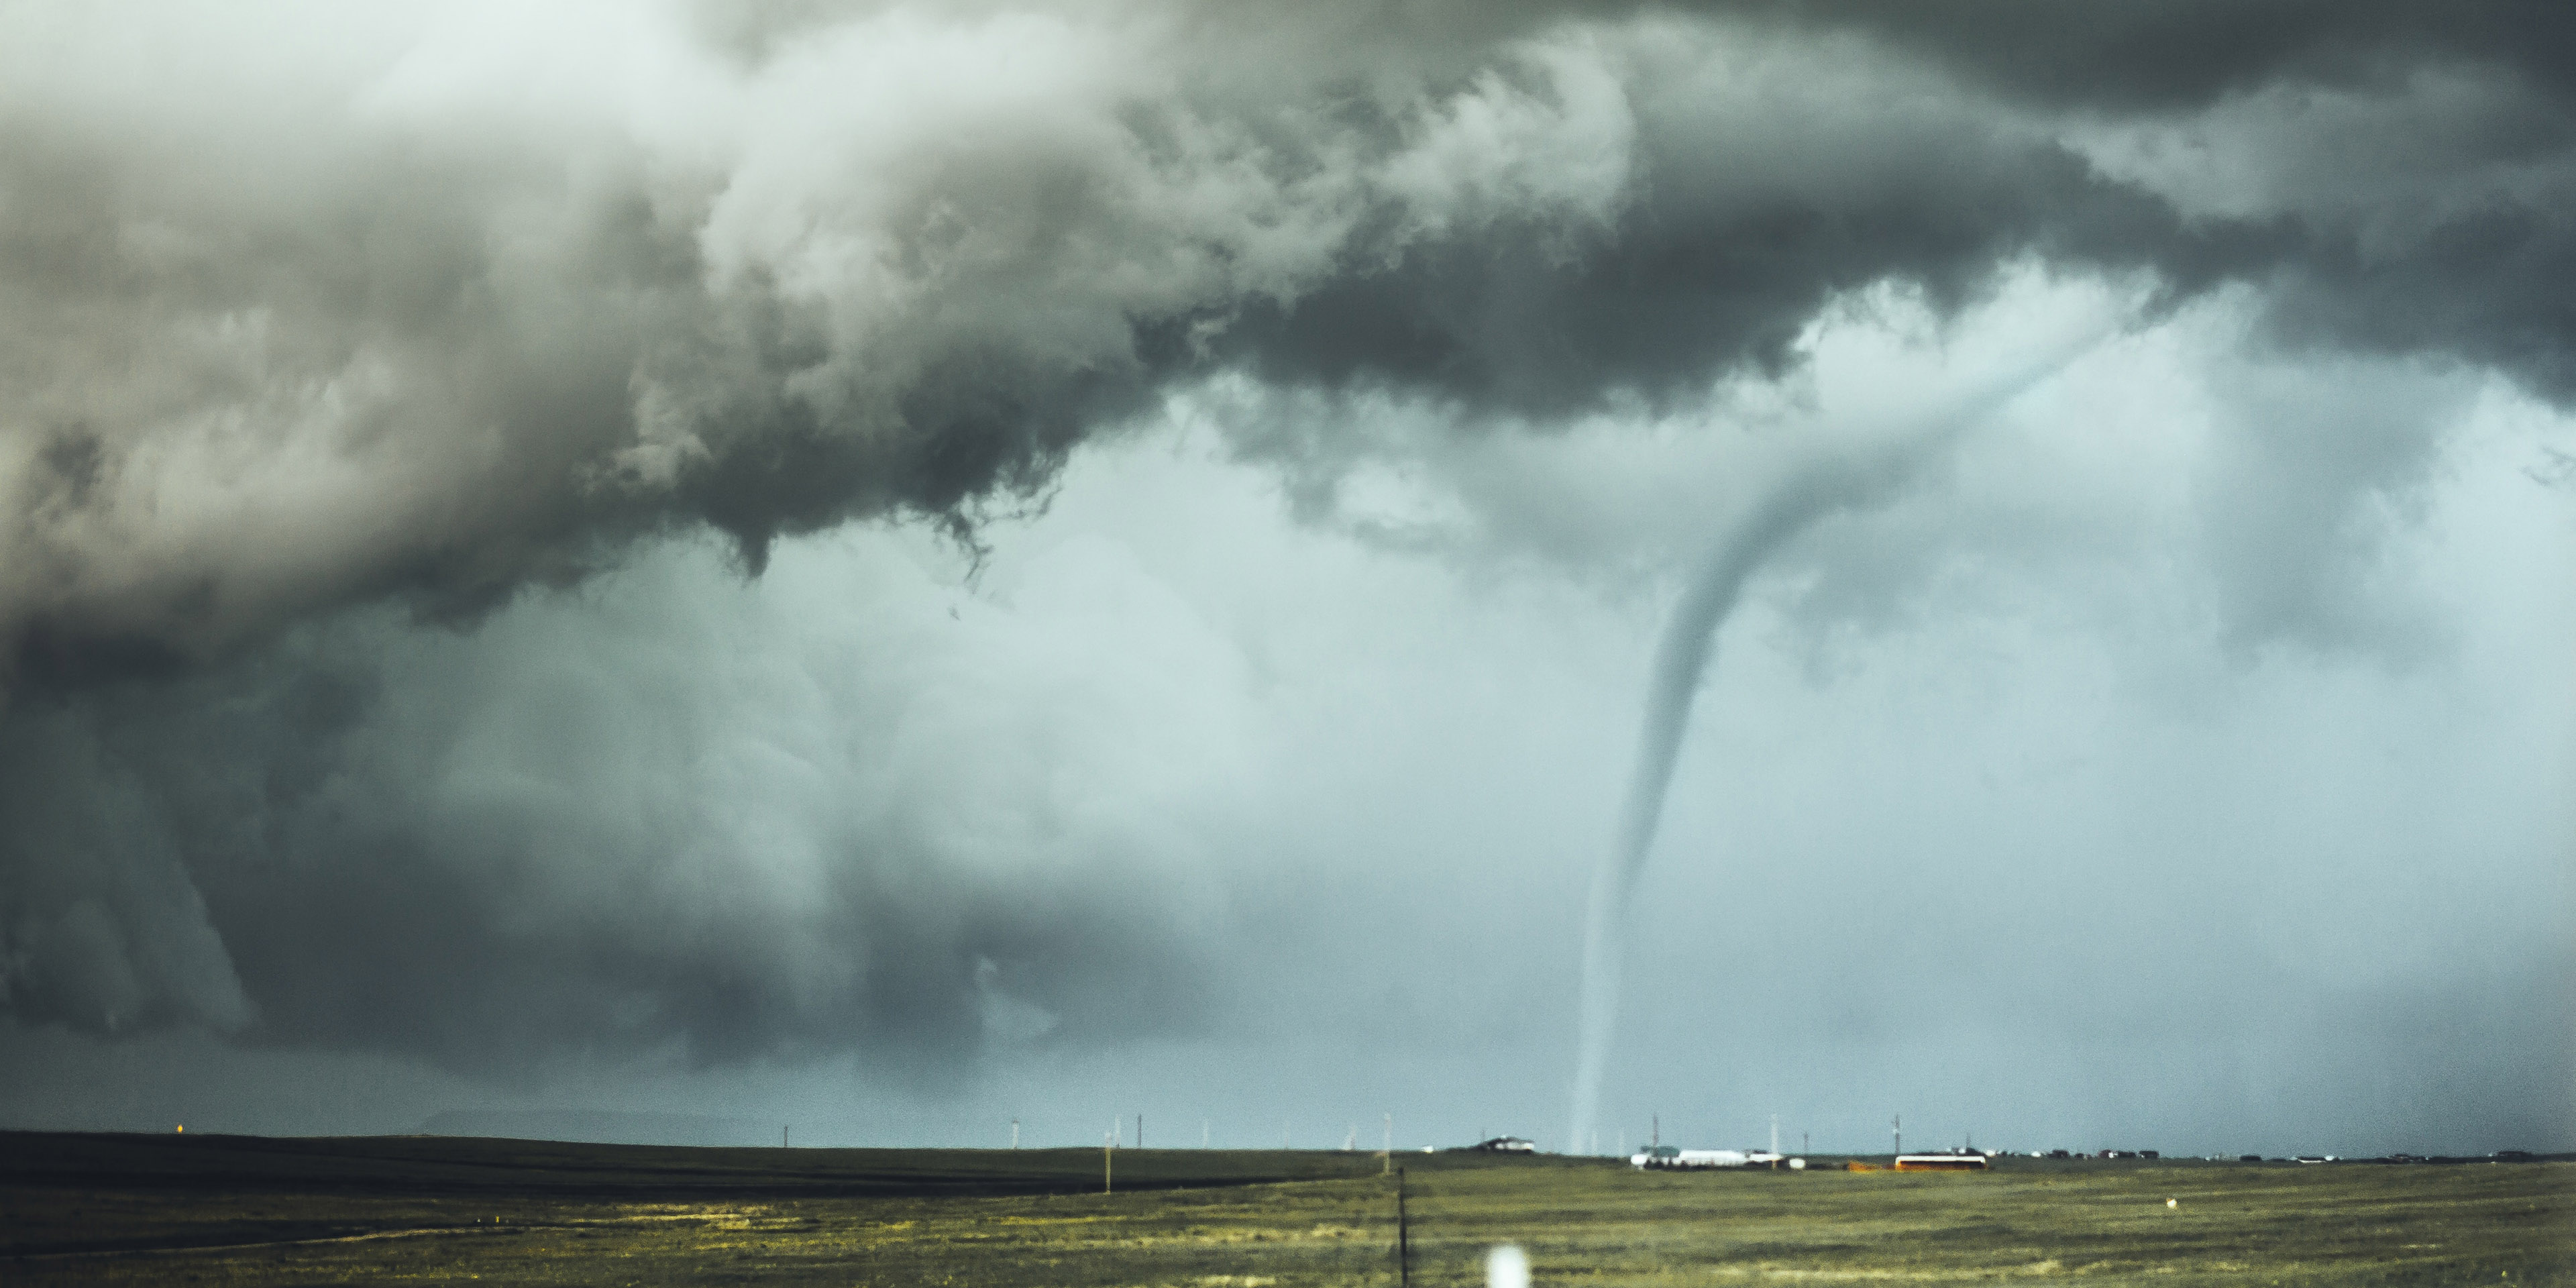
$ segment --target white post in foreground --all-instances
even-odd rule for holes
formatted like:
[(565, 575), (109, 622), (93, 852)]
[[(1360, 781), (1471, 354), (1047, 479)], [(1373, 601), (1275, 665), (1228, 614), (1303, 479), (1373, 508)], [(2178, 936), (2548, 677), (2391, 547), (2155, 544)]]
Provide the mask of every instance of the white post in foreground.
[(1489, 1288), (1530, 1288), (1530, 1271), (1527, 1256), (1518, 1246), (1505, 1244), (1492, 1248), (1486, 1257), (1486, 1282)]

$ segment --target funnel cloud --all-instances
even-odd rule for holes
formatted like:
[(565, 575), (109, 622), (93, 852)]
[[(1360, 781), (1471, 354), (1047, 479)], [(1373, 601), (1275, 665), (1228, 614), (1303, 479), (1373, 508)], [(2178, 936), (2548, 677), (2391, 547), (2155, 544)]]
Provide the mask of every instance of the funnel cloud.
[(1589, 1142), (1597, 1130), (1598, 1103), (1615, 1033), (1629, 906), (1655, 840), (1695, 697), (1709, 669), (1716, 637), (1752, 577), (1782, 544), (1837, 512), (1863, 506), (1901, 487), (1921, 464), (1991, 411), (2065, 361), (2055, 356), (2033, 371), (2014, 372), (1943, 407), (1920, 412), (1922, 422), (1895, 430), (1894, 441), (1792, 465), (1722, 536), (1674, 606), (1658, 642), (1630, 781), (1622, 804), (1615, 841), (1594, 875), (1586, 907), (1571, 1142)]

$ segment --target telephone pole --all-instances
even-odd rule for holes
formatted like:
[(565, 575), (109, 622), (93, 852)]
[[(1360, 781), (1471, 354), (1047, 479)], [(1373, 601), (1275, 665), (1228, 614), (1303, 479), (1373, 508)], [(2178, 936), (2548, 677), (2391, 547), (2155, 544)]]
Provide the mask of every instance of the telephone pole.
[(1901, 1114), (1892, 1117), (1892, 1124), (1893, 1156), (1901, 1156)]

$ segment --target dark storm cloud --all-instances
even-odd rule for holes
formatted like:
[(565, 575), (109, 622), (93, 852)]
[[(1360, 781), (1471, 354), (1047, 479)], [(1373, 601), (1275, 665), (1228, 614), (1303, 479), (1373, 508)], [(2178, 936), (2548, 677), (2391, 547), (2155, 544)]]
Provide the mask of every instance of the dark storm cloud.
[[(530, 107), (440, 61), (458, 50), (387, 48), (355, 19), (326, 24), (287, 66), (276, 88), (218, 58), (163, 85), (111, 36), (74, 37), (64, 67), (19, 79), (12, 128), (0, 143), (13, 421), (8, 575), (0, 579), (0, 645), (23, 688), (203, 658), (347, 603), (400, 596), (431, 617), (470, 616), (528, 583), (579, 579), (640, 533), (707, 523), (733, 536), (755, 569), (774, 536), (892, 512), (962, 525), (985, 499), (1038, 493), (1076, 440), (1134, 408), (1244, 301), (1292, 296), (1347, 265), (1475, 218), (1584, 222), (1624, 178), (1625, 136), (1586, 136), (1576, 158), (1550, 132), (1624, 125), (1608, 70), (1519, 51), (1477, 51), (1526, 75), (1436, 84), (1417, 70), (1339, 110), (1316, 97), (1349, 66), (1292, 67), (1247, 95), (1163, 67), (1206, 50), (1119, 13), (1093, 24), (996, 12), (944, 27), (875, 12), (836, 25), (820, 10), (740, 67), (678, 42), (682, 105), (721, 121), (665, 120), (616, 102)], [(1585, 78), (1591, 102), (1567, 101), (1568, 76)], [(216, 22), (210, 39), (257, 37)]]
[[(2452, 25), (2411, 6), (2130, 4), (2099, 7), (1822, 4), (1752, 8), (1730, 35), (1737, 50), (1756, 31), (1783, 42), (1758, 62), (1683, 40), (1684, 55), (1643, 54), (1629, 92), (1638, 112), (1639, 195), (1612, 233), (1571, 245), (1555, 230), (1502, 227), (1480, 240), (1407, 246), (1390, 269), (1342, 276), (1279, 306), (1257, 306), (1226, 337), (1254, 367), (1276, 377), (1421, 383), (1504, 411), (1545, 417), (1622, 390), (1654, 394), (1695, 387), (1733, 364), (1780, 367), (1800, 327), (1830, 297), (1868, 283), (1904, 280), (1952, 304), (1986, 286), (1996, 265), (2026, 255), (2062, 265), (2151, 272), (2176, 296), (2224, 279), (2257, 282), (2274, 295), (2285, 336), (2394, 353), (2437, 352), (2504, 368), (2558, 399), (2576, 390), (2576, 330), (2550, 286), (2575, 270), (2576, 116), (2566, 95), (2576, 63), (2576, 21), (2557, 8), (2501, 6)], [(2191, 194), (2121, 173), (2055, 129), (2064, 120), (2102, 128), (2125, 121), (2172, 134), (2245, 131), (2248, 162), (2312, 178), (2320, 192), (2280, 191), (2212, 214)], [(1815, 62), (1799, 28), (1865, 40)], [(2344, 100), (2346, 123), (2302, 128), (2318, 94)], [(1717, 108), (1747, 78), (1764, 81), (1761, 102)]]
[[(1594, 27), (1539, 9), (1503, 10), (1438, 43), (1448, 10), (1282, 23), (1112, 9), (972, 13), (949, 30), (872, 7), (806, 6), (755, 24), (709, 8), (692, 29), (731, 56), (665, 31), (677, 107), (720, 123), (675, 125), (616, 102), (528, 107), (363, 29), (264, 92), (206, 72), (161, 86), (102, 37), (23, 85), (0, 156), (14, 400), (0, 644), (24, 687), (206, 656), (347, 603), (402, 596), (431, 616), (472, 615), (528, 583), (579, 579), (640, 533), (705, 522), (734, 536), (755, 568), (773, 537), (889, 512), (963, 525), (986, 499), (1036, 496), (1079, 440), (1141, 406), (1168, 376), (1236, 364), (1274, 381), (1412, 385), (1511, 417), (1548, 419), (1620, 396), (1683, 397), (1729, 370), (1777, 370), (1817, 310), (1855, 288), (1898, 280), (1955, 304), (2016, 260), (2151, 276), (2176, 295), (2234, 278), (2263, 285), (2296, 335), (2499, 364), (2555, 395), (2570, 390), (2569, 325), (2549, 286), (2576, 264), (2568, 218), (2570, 118), (2544, 78), (2562, 21), (2489, 14), (2431, 42), (2395, 8), (2331, 22), (2316, 6), (2122, 7), (2107, 15), (1829, 4), (1715, 27), (1652, 10)], [(2252, 167), (2332, 166), (2318, 192), (2217, 194), (2062, 126), (2118, 127), (2132, 112), (2164, 132), (2245, 129)], [(2284, 84), (2347, 96), (2361, 115), (2319, 131), (2230, 119)], [(2427, 98), (2425, 75), (2467, 76), (2470, 92)], [(2365, 52), (2376, 78), (2328, 75)]]
[[(2553, 3), (2504, 3), (2443, 9), (2410, 4), (2132, 2), (2079, 6), (1824, 2), (1769, 12), (1829, 29), (1859, 32), (1929, 56), (1973, 84), (2042, 110), (2177, 123), (2215, 116), (2214, 131), (2246, 133), (2258, 164), (2276, 166), (2315, 190), (2276, 192), (2259, 212), (2282, 237), (2263, 282), (2289, 334), (2388, 353), (2439, 352), (2510, 371), (2556, 401), (2576, 392), (2576, 323), (2549, 285), (2576, 271), (2576, 222), (2566, 217), (2576, 186), (2576, 13)], [(2339, 99), (2345, 128), (2303, 128), (2303, 122), (2332, 115)]]
[(1980, 3), (1976, 0), (1807, 0), (1785, 5), (1723, 6), (1744, 17), (1801, 27), (1862, 33), (1931, 56), (1969, 79), (2044, 105), (2114, 111), (2187, 109), (2280, 79), (2344, 84), (2396, 78), (2427, 62), (2454, 60), (2486, 64), (2561, 91), (2576, 83), (2576, 17), (2546, 0), (2517, 0), (2439, 10), (2395, 0), (2337, 3), (2332, 0), (2118, 0), (2082, 6)]
[[(1139, 913), (1115, 864), (1046, 879), (965, 876), (883, 818), (839, 815), (785, 939), (775, 905), (708, 902), (686, 874), (766, 843), (751, 821), (655, 828), (557, 785), (498, 795), (383, 746), (457, 747), (426, 709), (457, 680), (380, 675), (381, 622), (320, 652), (280, 637), (358, 606), (468, 624), (527, 587), (580, 584), (642, 539), (712, 526), (757, 570), (777, 537), (883, 515), (924, 518), (969, 538), (979, 515), (1041, 497), (1074, 447), (1210, 371), (1335, 392), (1392, 388), (1489, 420), (1544, 424), (1608, 406), (1683, 402), (1727, 374), (1783, 370), (1804, 327), (1861, 288), (1895, 282), (1946, 308), (1979, 298), (2015, 265), (2133, 277), (2173, 299), (2240, 282), (2267, 301), (2282, 340), (2493, 364), (2555, 398), (2576, 392), (2562, 284), (2576, 267), (2565, 18), (2495, 7), (2437, 31), (2402, 6), (1816, 6), (1707, 17), (1667, 9), (1468, 6), (1251, 20), (1226, 9), (967, 10), (947, 21), (876, 7), (805, 4), (753, 21), (733, 9), (585, 11), (573, 34), (284, 13), (271, 30), (197, 17), (204, 57), (172, 69), (105, 20), (52, 33), (33, 7), (0, 22), (0, 488), (0, 1002), (17, 1018), (110, 1032), (186, 1019), (279, 1042), (394, 1047), (506, 1066), (550, 1049), (682, 1047), (707, 1061), (858, 1047), (961, 1056), (1016, 1005), (1087, 1036), (1190, 1019), (1214, 931)], [(2261, 458), (2322, 479), (2318, 514), (2424, 466), (2420, 429), (2367, 434), (2377, 465), (2276, 437)], [(614, 767), (614, 730), (555, 755), (600, 762), (603, 797), (698, 785)]]
[[(1578, 239), (1513, 220), (1478, 238), (1405, 247), (1388, 267), (1341, 276), (1281, 305), (1255, 303), (1217, 344), (1272, 381), (1375, 382), (1454, 396), (1482, 412), (1543, 420), (1598, 408), (1622, 394), (1658, 403), (1699, 393), (1723, 373), (1786, 369), (1799, 334), (1829, 302), (1871, 283), (1901, 282), (1950, 307), (1983, 294), (2003, 267), (2025, 258), (2113, 272), (2153, 272), (2177, 295), (2273, 261), (2285, 238), (2278, 228), (2248, 220), (2191, 228), (2161, 199), (2104, 179), (2064, 146), (1973, 99), (1947, 96), (1903, 66), (1824, 67), (1786, 46), (1754, 56), (1715, 45), (1634, 53), (1645, 72), (1628, 90), (1637, 118), (1638, 195), (1610, 229)], [(1874, 94), (1927, 95), (1898, 113)]]

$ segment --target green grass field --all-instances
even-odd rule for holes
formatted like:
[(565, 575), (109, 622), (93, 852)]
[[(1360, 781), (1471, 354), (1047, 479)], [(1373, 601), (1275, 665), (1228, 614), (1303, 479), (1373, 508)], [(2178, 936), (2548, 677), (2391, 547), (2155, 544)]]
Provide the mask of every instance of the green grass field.
[[(1394, 1183), (1374, 1154), (1120, 1150), (1116, 1193), (1100, 1194), (1101, 1152), (679, 1149), (428, 1138), (298, 1139), (0, 1133), (0, 1283), (657, 1283), (1292, 1286), (1396, 1283)], [(1639, 1174), (1614, 1161), (1404, 1154), (1416, 1284), (1481, 1284), (1485, 1250), (1505, 1240), (1527, 1248), (1540, 1284), (1638, 1285), (1762, 1282), (2054, 1281), (2174, 1284), (2576, 1284), (2576, 1163), (2546, 1162), (2436, 1166), (2018, 1162), (1982, 1176), (1854, 1172)]]

